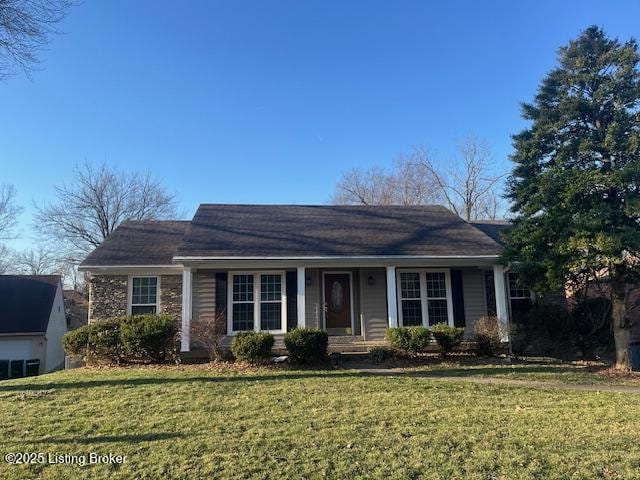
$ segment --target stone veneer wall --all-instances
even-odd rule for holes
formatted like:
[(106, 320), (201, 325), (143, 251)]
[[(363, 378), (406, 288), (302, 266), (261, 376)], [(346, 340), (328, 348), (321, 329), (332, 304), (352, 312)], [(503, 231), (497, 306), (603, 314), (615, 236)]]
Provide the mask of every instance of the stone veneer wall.
[(182, 275), (162, 275), (160, 282), (160, 306), (161, 312), (171, 315), (179, 322), (181, 321), (182, 301)]
[(126, 315), (127, 311), (128, 279), (127, 275), (92, 275), (90, 280), (89, 291), (89, 309), (88, 318), (89, 322), (104, 320), (112, 317)]
[[(128, 275), (92, 275), (89, 288), (89, 322), (103, 320), (118, 316), (123, 316), (127, 314), (128, 292)], [(162, 313), (166, 313), (172, 316), (179, 322), (181, 321), (182, 297), (182, 275), (161, 275), (160, 282), (160, 309)]]

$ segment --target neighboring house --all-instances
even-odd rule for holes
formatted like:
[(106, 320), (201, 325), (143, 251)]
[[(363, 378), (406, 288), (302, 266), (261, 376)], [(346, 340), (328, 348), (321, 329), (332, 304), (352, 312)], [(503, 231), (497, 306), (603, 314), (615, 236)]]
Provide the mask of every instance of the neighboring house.
[(502, 248), (498, 241), (443, 207), (245, 205), (202, 204), (191, 221), (128, 221), (120, 226), (84, 260), (79, 269), (90, 272), (89, 322), (120, 315), (165, 312), (179, 318), (182, 328), (182, 351), (191, 350), (189, 327), (194, 318), (219, 312), (226, 316), (228, 337), (245, 330), (265, 330), (274, 333), (279, 343), (283, 333), (296, 327), (318, 327), (349, 342), (382, 341), (386, 327), (417, 325), (429, 326), (441, 322), (464, 327), (466, 336), (472, 336), (474, 322), (484, 315), (495, 314), (506, 326), (512, 301), (532, 298), (530, 292), (518, 288), (515, 276), (509, 275), (499, 261)]
[[(40, 360), (39, 373), (45, 373), (64, 367), (64, 352), (62, 347), (61, 338), (68, 331), (60, 275), (0, 275), (0, 363), (2, 369), (6, 368), (7, 361), (12, 362), (35, 360)], [(3, 370), (0, 374), (0, 378), (6, 378), (7, 373)]]
[(67, 323), (70, 330), (78, 328), (88, 323), (88, 299), (82, 293), (75, 290), (70, 289), (63, 291), (63, 294), (67, 319)]

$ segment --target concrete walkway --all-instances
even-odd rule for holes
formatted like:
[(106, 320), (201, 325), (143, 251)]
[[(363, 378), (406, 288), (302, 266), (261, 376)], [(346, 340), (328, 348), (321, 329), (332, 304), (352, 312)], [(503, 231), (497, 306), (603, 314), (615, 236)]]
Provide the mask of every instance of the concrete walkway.
[(552, 380), (548, 381), (514, 379), (495, 377), (469, 376), (449, 376), (431, 372), (410, 371), (398, 369), (358, 367), (354, 365), (346, 368), (357, 370), (361, 372), (373, 375), (421, 378), (431, 380), (455, 382), (464, 382), (487, 385), (499, 385), (529, 388), (552, 389), (557, 389), (575, 391), (587, 391), (640, 394), (640, 387), (620, 385), (598, 384), (584, 384), (560, 382)]

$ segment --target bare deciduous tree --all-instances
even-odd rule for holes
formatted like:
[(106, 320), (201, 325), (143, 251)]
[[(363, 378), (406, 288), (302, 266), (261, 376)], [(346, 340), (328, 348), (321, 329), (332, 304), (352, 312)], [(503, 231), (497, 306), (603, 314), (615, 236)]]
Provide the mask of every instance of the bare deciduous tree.
[(10, 184), (0, 184), (0, 240), (8, 240), (14, 238), (14, 229), (17, 223), (18, 217), (23, 209), (16, 205), (15, 202), (16, 191), (14, 186)]
[(17, 253), (14, 261), (16, 270), (21, 274), (32, 275), (45, 275), (62, 273), (63, 267), (60, 260), (51, 249), (44, 246), (40, 246), (35, 249), (30, 249)]
[(177, 216), (175, 196), (148, 173), (129, 173), (102, 165), (96, 168), (86, 163), (81, 167), (75, 167), (73, 183), (57, 186), (55, 190), (55, 201), (36, 207), (36, 229), (49, 239), (56, 242), (72, 261), (76, 262), (88, 252), (99, 245), (125, 220), (165, 219)]
[[(9, 184), (0, 184), (0, 241), (14, 239), (15, 235), (14, 231), (18, 221), (22, 208), (16, 205), (15, 201), (16, 191), (14, 186)], [(2, 243), (0, 243), (0, 274), (9, 273), (12, 269), (12, 255), (10, 249)]]
[(433, 203), (439, 200), (438, 186), (430, 170), (415, 158), (416, 152), (414, 151), (407, 155), (399, 155), (394, 162), (394, 169), (389, 172), (377, 167), (366, 169), (354, 169), (344, 174), (336, 186), (336, 190), (331, 199), (333, 204), (352, 205), (423, 205)]
[(4, 274), (11, 273), (13, 264), (11, 251), (9, 249), (6, 245), (0, 244), (0, 274)]
[(0, 0), (0, 79), (5, 78), (11, 74), (15, 67), (21, 68), (28, 76), (38, 62), (38, 53), (48, 42), (50, 34), (55, 33), (55, 26), (65, 17), (73, 3), (71, 0)]
[(500, 201), (495, 189), (502, 176), (496, 176), (491, 173), (493, 167), (490, 149), (486, 142), (479, 140), (474, 137), (469, 137), (459, 146), (460, 160), (455, 162), (453, 168), (447, 171), (435, 167), (428, 154), (420, 147), (416, 149), (415, 157), (418, 163), (431, 172), (449, 208), (465, 220), (470, 221), (486, 219), (495, 220), (500, 207)]
[(456, 214), (468, 221), (487, 219), (495, 219), (500, 209), (500, 202), (496, 187), (502, 176), (492, 175), (491, 152), (486, 143), (471, 137), (462, 143), (459, 150), (461, 159), (453, 162), (453, 168), (447, 171), (437, 168), (428, 149), (421, 146), (415, 147), (407, 154), (402, 154), (397, 157), (392, 170), (388, 171), (378, 167), (367, 169), (353, 169), (342, 176), (331, 199), (333, 204), (390, 205), (421, 205), (437, 203), (444, 203)]

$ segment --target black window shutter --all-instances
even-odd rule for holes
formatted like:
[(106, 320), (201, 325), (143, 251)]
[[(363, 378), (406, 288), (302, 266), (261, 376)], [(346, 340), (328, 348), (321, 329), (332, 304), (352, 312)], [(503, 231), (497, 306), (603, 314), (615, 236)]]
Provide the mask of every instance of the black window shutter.
[(225, 328), (224, 330), (226, 334), (227, 316), (227, 272), (216, 272), (215, 277), (215, 308), (216, 314), (220, 314), (224, 316), (225, 320)]
[(452, 269), (450, 272), (451, 276), (452, 298), (453, 309), (454, 325), (457, 327), (465, 327), (464, 297), (463, 290), (462, 271), (460, 270)]
[(297, 327), (297, 271), (286, 271), (286, 293), (287, 303), (286, 307), (287, 311), (287, 332)]

